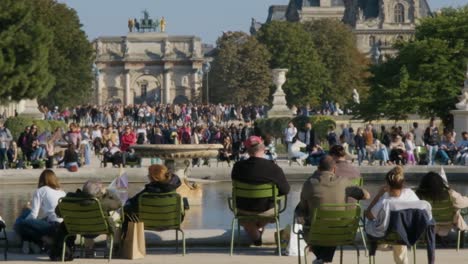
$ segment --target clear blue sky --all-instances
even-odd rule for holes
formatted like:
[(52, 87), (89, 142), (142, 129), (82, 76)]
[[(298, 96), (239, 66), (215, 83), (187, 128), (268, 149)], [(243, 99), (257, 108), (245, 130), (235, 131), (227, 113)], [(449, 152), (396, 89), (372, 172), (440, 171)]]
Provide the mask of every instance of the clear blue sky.
[[(90, 39), (102, 36), (124, 35), (128, 32), (127, 23), (129, 18), (140, 18), (144, 9), (148, 10), (151, 17), (159, 17), (164, 16), (167, 22), (166, 32), (170, 34), (183, 35), (196, 35), (202, 38), (202, 42), (213, 44), (223, 31), (235, 31), (239, 30), (248, 32), (252, 16), (260, 22), (265, 22), (269, 6), (275, 4), (287, 4), (290, 0), (58, 0), (67, 4), (78, 12), (84, 30)], [(445, 6), (458, 6), (468, 4), (468, 0), (428, 0), (432, 10)]]

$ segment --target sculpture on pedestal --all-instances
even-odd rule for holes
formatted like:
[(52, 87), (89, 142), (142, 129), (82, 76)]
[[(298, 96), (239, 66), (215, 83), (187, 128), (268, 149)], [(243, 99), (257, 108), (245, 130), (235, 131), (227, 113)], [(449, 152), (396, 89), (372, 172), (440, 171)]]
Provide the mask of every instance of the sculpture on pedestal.
[(353, 100), (355, 104), (360, 104), (360, 101), (359, 94), (356, 89), (353, 89)]
[(467, 66), (467, 70), (465, 76), (464, 87), (462, 90), (462, 95), (458, 97), (460, 101), (456, 104), (456, 108), (459, 110), (468, 110), (468, 64)]
[(293, 114), (291, 110), (287, 107), (286, 96), (281, 86), (286, 82), (286, 74), (288, 71), (288, 69), (273, 69), (272, 72), (273, 82), (277, 88), (273, 96), (273, 104), (271, 109), (268, 113), (268, 117), (291, 117)]

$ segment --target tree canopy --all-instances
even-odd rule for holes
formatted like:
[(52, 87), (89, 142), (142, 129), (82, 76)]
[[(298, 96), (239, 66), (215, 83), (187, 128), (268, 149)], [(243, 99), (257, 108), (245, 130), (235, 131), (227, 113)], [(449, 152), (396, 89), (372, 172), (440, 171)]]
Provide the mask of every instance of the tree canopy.
[(258, 105), (267, 103), (269, 95), (269, 89), (271, 82), (271, 76), (268, 64), (270, 56), (268, 51), (257, 39), (242, 32), (230, 32), (222, 35), (217, 41), (217, 46), (218, 50), (213, 62), (209, 80), (210, 90), (210, 101), (215, 103), (219, 102), (239, 104), (254, 104)]
[(34, 0), (36, 19), (42, 23), (52, 31), (52, 36), (53, 40), (48, 59), (50, 72), (55, 76), (56, 81), (53, 87), (46, 97), (42, 97), (40, 101), (46, 105), (71, 106), (88, 102), (92, 93), (92, 82), (93, 78), (92, 67), (94, 50), (86, 35), (82, 30), (79, 18), (75, 10), (70, 8), (66, 5), (52, 0)]
[(378, 119), (382, 115), (397, 119), (406, 119), (409, 114), (416, 113), (426, 117), (436, 116), (442, 119), (446, 125), (451, 125), (451, 119), (449, 110), (453, 109), (464, 79), (464, 73), (468, 56), (468, 7), (456, 9), (445, 9), (434, 17), (423, 19), (416, 29), (416, 39), (410, 42), (397, 44), (398, 54), (395, 58), (390, 58), (385, 62), (372, 68), (373, 76), (370, 80), (372, 85), (368, 96), (357, 109), (356, 116), (369, 120)]
[(306, 31), (301, 23), (296, 23), (276, 21), (263, 25), (257, 34), (257, 37), (261, 43), (265, 44), (271, 54), (270, 68), (287, 68), (289, 71), (287, 75), (287, 81), (283, 87), (289, 104), (304, 105), (308, 104), (318, 105), (325, 96), (327, 89), (331, 86), (330, 75), (325, 66), (321, 61), (313, 42), (311, 34)]
[(14, 100), (18, 100), (26, 98), (34, 98), (44, 96), (52, 87), (54, 83), (54, 76), (50, 73), (48, 63), (49, 49), (52, 40), (50, 36), (50, 32), (42, 23), (35, 20), (33, 15), (34, 11), (31, 6), (31, 2), (26, 0), (2, 0), (0, 3), (0, 100), (10, 99)]
[(318, 55), (332, 77), (330, 85), (324, 94), (322, 99), (338, 101), (342, 106), (352, 101), (352, 92), (354, 88), (362, 95), (367, 94), (367, 84), (365, 79), (369, 77), (368, 70), (369, 62), (365, 56), (357, 49), (355, 36), (352, 32), (350, 27), (335, 19), (319, 19), (304, 23), (304, 27), (311, 35)]

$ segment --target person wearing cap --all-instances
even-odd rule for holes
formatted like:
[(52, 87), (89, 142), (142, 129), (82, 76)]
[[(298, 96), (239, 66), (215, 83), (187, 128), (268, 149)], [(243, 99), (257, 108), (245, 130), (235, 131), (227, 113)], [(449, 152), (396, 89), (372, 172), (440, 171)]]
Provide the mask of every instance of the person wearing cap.
[[(232, 180), (250, 184), (258, 184), (273, 183), (277, 185), (279, 191), (279, 195), (287, 195), (290, 189), (283, 170), (277, 165), (271, 161), (264, 158), (265, 146), (262, 139), (257, 136), (251, 136), (243, 143), (250, 157), (248, 159), (240, 161), (234, 164), (231, 176)], [(236, 202), (239, 212), (245, 214), (272, 214), (274, 206), (270, 199), (259, 199), (237, 198)], [(262, 233), (267, 222), (265, 221), (246, 221), (240, 223), (255, 245), (262, 245)]]

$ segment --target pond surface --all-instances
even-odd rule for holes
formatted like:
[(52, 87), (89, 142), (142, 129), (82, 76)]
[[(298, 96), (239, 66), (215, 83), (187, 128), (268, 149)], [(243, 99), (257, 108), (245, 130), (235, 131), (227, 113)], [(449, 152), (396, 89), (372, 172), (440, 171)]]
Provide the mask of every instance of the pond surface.
[[(200, 206), (192, 205), (188, 212), (187, 210), (183, 228), (188, 229), (230, 229), (232, 214), (227, 205), (227, 199), (231, 194), (231, 182), (223, 182), (221, 183), (215, 183), (203, 184), (203, 200)], [(22, 208), (31, 198), (36, 185), (0, 185), (0, 214), (5, 220), (10, 230), (15, 219), (20, 213)], [(280, 218), (281, 226), (285, 226), (288, 223), (292, 222), (294, 209), (298, 202), (302, 185), (302, 182), (291, 182), (291, 193), (288, 195), (287, 208)], [(468, 195), (468, 184), (455, 183), (452, 188), (463, 194)], [(143, 184), (139, 183), (135, 184), (130, 183), (129, 194), (132, 196), (142, 189)], [(369, 183), (364, 187), (374, 196), (381, 185), (374, 183)], [(74, 184), (65, 184), (61, 187), (67, 192), (74, 191), (82, 186)], [(363, 201), (363, 207), (366, 207), (369, 201)], [(410, 183), (408, 187), (414, 187), (416, 183)]]

